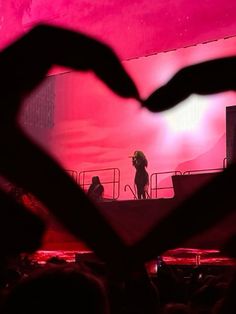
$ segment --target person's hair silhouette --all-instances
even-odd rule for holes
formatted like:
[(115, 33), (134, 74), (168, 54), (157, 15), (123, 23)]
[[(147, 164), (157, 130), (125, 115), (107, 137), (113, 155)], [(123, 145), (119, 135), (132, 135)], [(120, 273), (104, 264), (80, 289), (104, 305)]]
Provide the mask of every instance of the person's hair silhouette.
[(103, 199), (104, 189), (103, 185), (101, 184), (100, 179), (98, 176), (93, 176), (92, 178), (92, 182), (90, 186), (89, 187), (88, 192), (88, 196), (92, 198), (94, 200), (101, 200)]
[(37, 271), (21, 281), (11, 290), (3, 306), (3, 310), (1, 313), (7, 314), (26, 313), (24, 314), (36, 313), (40, 314), (45, 312), (48, 313), (58, 313), (62, 312), (70, 314), (78, 312), (80, 313), (93, 314), (108, 314), (108, 301), (106, 292), (102, 282), (91, 274), (80, 270), (77, 266), (67, 266), (54, 266)]

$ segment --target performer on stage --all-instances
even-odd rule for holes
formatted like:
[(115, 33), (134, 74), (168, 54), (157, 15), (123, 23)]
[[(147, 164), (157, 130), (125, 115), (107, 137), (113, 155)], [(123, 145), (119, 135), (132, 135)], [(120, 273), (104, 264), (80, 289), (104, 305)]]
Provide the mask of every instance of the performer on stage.
[(92, 183), (89, 188), (88, 191), (88, 196), (95, 200), (102, 200), (103, 198), (104, 188), (100, 181), (99, 177), (98, 176), (94, 176), (93, 178), (92, 176)]
[(133, 156), (132, 157), (132, 163), (133, 165), (136, 169), (135, 180), (134, 180), (137, 190), (138, 199), (142, 199), (140, 198), (146, 199), (147, 193), (147, 189), (149, 182), (149, 176), (147, 170), (146, 172), (146, 168), (148, 165), (147, 159), (142, 151), (135, 151)]

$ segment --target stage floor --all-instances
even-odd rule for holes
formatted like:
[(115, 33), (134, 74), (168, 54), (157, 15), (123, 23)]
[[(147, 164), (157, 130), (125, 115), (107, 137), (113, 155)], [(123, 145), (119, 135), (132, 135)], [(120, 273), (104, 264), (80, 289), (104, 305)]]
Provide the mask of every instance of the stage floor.
[[(219, 251), (215, 250), (203, 250), (188, 248), (178, 248), (178, 249), (166, 251), (162, 256), (163, 261), (167, 264), (172, 265), (189, 265), (196, 266), (200, 265), (223, 266), (231, 266), (236, 265), (236, 259), (230, 258), (223, 256)], [(89, 256), (92, 252), (85, 248), (80, 250), (40, 250), (31, 256), (33, 260), (41, 264), (47, 263), (45, 262), (52, 257), (56, 256), (69, 262), (75, 262), (76, 257), (85, 255)], [(155, 260), (149, 263), (155, 265)]]

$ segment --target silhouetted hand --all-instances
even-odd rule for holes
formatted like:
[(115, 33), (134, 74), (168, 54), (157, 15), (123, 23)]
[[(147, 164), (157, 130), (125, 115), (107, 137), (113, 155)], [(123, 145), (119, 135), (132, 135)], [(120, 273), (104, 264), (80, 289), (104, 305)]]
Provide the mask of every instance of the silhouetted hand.
[[(236, 175), (236, 166), (234, 163), (222, 173), (181, 204), (167, 217), (158, 224), (154, 226), (152, 230), (132, 248), (139, 259), (150, 254), (150, 257), (157, 253), (161, 253), (168, 247), (175, 247), (181, 243), (191, 238), (194, 234), (198, 234), (212, 226), (229, 215), (235, 220), (235, 215), (233, 216), (235, 209), (235, 196), (234, 187)], [(160, 112), (172, 108), (192, 94), (207, 95), (231, 90), (236, 91), (236, 57), (232, 56), (208, 61), (186, 67), (177, 72), (167, 83), (156, 90), (145, 100), (142, 103), (144, 107), (153, 112)], [(226, 243), (221, 245), (222, 249), (229, 253), (231, 256), (235, 256), (235, 235), (229, 234), (230, 239)], [(219, 238), (214, 244), (216, 248), (219, 243)], [(167, 230), (171, 230), (171, 236), (166, 234)], [(154, 247), (156, 242), (161, 239), (158, 246)], [(142, 256), (138, 256), (142, 251)]]
[(73, 234), (82, 240), (101, 257), (107, 260), (114, 260), (118, 257), (126, 254), (126, 246), (113, 229), (82, 190), (62, 168), (58, 163), (31, 140), (22, 130), (17, 121), (18, 113), (20, 111), (22, 98), (34, 89), (43, 79), (53, 64), (62, 65), (76, 70), (85, 71), (91, 70), (114, 92), (122, 97), (131, 97), (139, 99), (139, 95), (134, 83), (124, 69), (119, 60), (110, 48), (96, 40), (82, 34), (60, 28), (43, 25), (38, 25), (28, 33), (1, 52), (0, 57), (0, 91), (1, 97), (0, 118), (0, 143), (1, 147), (0, 162), (0, 172), (5, 178), (35, 195), (64, 226)]
[(175, 106), (180, 102), (184, 100), (192, 94), (207, 95), (232, 90), (236, 90), (236, 57), (228, 57), (226, 58), (216, 59), (193, 65), (184, 68), (179, 71), (165, 84), (152, 93), (147, 99), (143, 101), (143, 106), (153, 112), (159, 112), (170, 109)]
[[(83, 241), (101, 258), (115, 267), (130, 269), (135, 263), (139, 264), (169, 249), (181, 244), (188, 238), (205, 230), (234, 210), (235, 192), (233, 183), (236, 176), (236, 170), (234, 165), (176, 208), (170, 215), (154, 226), (147, 235), (132, 247), (127, 246), (101, 213), (80, 188), (55, 160), (28, 138), (17, 123), (17, 116), (21, 106), (21, 99), (41, 82), (53, 64), (65, 66), (82, 71), (92, 70), (110, 88), (121, 97), (132, 97), (140, 101), (135, 84), (124, 70), (115, 54), (105, 45), (84, 35), (64, 29), (48, 26), (38, 26), (3, 51), (0, 55), (0, 82), (2, 105), (0, 109), (0, 142), (1, 146), (0, 165), (0, 171), (7, 179), (35, 195), (49, 210), (70, 232)], [(142, 105), (155, 112), (165, 110), (172, 107), (192, 93), (206, 94), (235, 89), (235, 69), (236, 57), (231, 57), (207, 62), (189, 67), (180, 71), (165, 85), (152, 94)], [(211, 212), (207, 216), (205, 208), (210, 208)]]

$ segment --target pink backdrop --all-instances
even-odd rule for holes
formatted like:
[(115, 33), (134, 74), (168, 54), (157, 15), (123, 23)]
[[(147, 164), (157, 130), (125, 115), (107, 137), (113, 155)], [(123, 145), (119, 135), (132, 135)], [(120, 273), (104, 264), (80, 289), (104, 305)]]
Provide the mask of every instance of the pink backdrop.
[[(225, 106), (236, 105), (235, 94), (231, 92), (208, 97), (192, 96), (176, 109), (160, 114), (152, 114), (142, 108), (135, 101), (119, 99), (91, 74), (71, 73), (56, 76), (55, 89), (55, 123), (53, 129), (41, 129), (27, 126), (27, 131), (67, 169), (73, 169), (78, 171), (110, 167), (118, 167), (121, 171), (121, 199), (133, 197), (123, 191), (125, 184), (133, 184), (134, 170), (128, 157), (135, 150), (143, 150), (149, 161), (148, 173), (172, 170), (184, 170), (215, 168), (221, 167), (225, 153)], [(0, 0), (0, 49), (39, 22), (46, 22), (50, 24), (63, 26), (84, 32), (108, 43), (116, 52), (135, 81), (141, 93), (145, 97), (164, 82), (183, 66), (219, 56), (235, 54), (236, 41), (234, 38), (146, 57), (159, 52), (167, 51), (233, 36), (236, 34), (236, 2), (232, 0), (210, 0), (201, 2), (185, 0), (134, 1), (112, 0), (57, 0), (53, 1), (43, 0)]]
[(197, 2), (199, 1), (179, 0), (137, 0), (94, 0), (90, 1), (86, 0), (56, 0), (52, 1), (44, 0), (0, 0), (0, 47), (4, 46), (15, 38), (29, 29), (35, 24), (42, 21), (52, 24), (59, 25), (82, 31), (101, 39), (112, 46), (121, 58), (125, 59), (147, 55), (157, 52), (165, 51), (196, 44), (208, 41), (236, 35), (236, 2), (233, 0), (212, 0)]
[[(126, 184), (133, 186), (134, 170), (128, 157), (136, 150), (142, 150), (147, 156), (149, 162), (148, 173), (178, 170), (182, 171), (211, 168), (221, 168), (226, 155), (225, 138), (225, 107), (236, 104), (235, 93), (231, 92), (206, 97), (193, 95), (176, 108), (159, 114), (150, 113), (145, 109), (141, 109), (139, 104), (132, 100), (124, 100), (116, 96), (109, 90), (91, 73), (68, 72), (63, 74), (56, 75), (55, 90), (55, 110), (54, 114), (55, 124), (43, 137), (41, 132), (33, 135), (60, 162), (65, 169), (72, 169), (78, 171), (115, 167), (119, 168), (121, 172), (121, 199), (132, 198), (132, 194), (123, 191)], [(180, 68), (187, 65), (216, 57), (235, 54), (236, 38), (211, 43), (132, 60), (123, 63), (126, 68), (135, 81), (143, 97), (145, 97), (169, 78)], [(109, 197), (110, 191), (106, 190), (104, 195)], [(162, 196), (172, 196), (166, 193)]]

